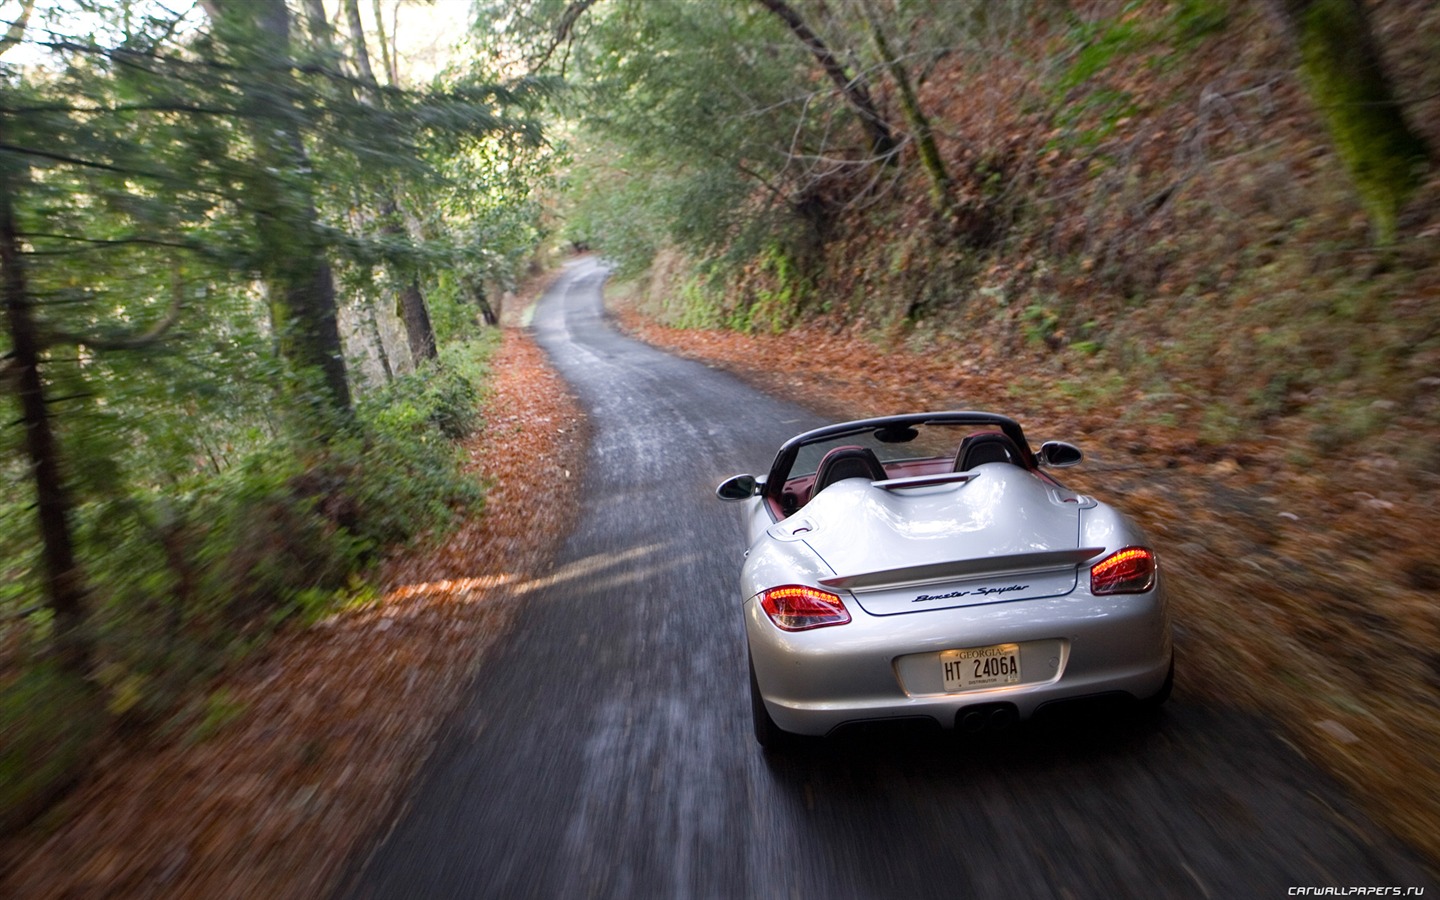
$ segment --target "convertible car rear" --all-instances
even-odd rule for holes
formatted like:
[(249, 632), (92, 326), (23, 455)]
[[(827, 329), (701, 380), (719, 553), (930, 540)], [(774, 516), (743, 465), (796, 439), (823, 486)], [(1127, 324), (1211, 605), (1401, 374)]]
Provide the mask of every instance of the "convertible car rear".
[(1077, 448), (1053, 441), (1034, 454), (1015, 420), (987, 413), (944, 411), (835, 424), (786, 441), (766, 476), (733, 476), (716, 491), (722, 499), (744, 501), (748, 545), (740, 584), (751, 668), (751, 690), (756, 738), (767, 747), (792, 734), (824, 735), (850, 723), (920, 718), (971, 732), (1029, 717), (1047, 703), (1118, 693), (1153, 704), (1165, 701), (1173, 679), (1171, 630), (1156, 553), (1136, 526), (1111, 507), (1062, 487), (1047, 471), (1080, 462)]

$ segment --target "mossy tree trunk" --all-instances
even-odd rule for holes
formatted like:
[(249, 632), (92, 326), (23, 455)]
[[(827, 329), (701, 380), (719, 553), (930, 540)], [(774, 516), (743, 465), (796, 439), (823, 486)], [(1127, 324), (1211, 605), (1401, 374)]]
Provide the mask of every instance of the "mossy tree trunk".
[(883, 65), (897, 86), (902, 112), (916, 142), (918, 156), (929, 182), (932, 205), (939, 213), (948, 217), (953, 215), (952, 182), (938, 148), (930, 122), (922, 110), (907, 71), (891, 49), (882, 27), (879, 15), (870, 2), (865, 2), (862, 7), (872, 40)]
[(925, 115), (908, 72), (891, 46), (885, 33), (881, 15), (869, 0), (861, 5), (873, 43), (882, 63), (896, 86), (903, 115), (915, 141), (918, 158), (927, 178), (931, 205), (935, 212), (972, 243), (981, 243), (988, 229), (984, 212), (966, 208), (958, 202), (952, 178), (940, 152), (929, 117)]
[(1422, 137), (1411, 128), (1384, 69), (1362, 0), (1271, 0), (1284, 17), (1299, 51), (1301, 70), (1373, 224), (1377, 242), (1383, 245), (1395, 241), (1401, 209), (1424, 179), (1433, 156)]

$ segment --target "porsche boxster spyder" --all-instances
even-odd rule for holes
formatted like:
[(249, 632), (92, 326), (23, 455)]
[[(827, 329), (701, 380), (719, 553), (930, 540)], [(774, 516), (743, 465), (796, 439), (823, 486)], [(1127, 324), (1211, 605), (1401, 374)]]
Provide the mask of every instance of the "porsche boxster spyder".
[(915, 718), (967, 732), (998, 728), (1030, 717), (1048, 704), (1107, 695), (1158, 705), (1169, 696), (1174, 674), (1171, 627), (1156, 550), (1133, 522), (1107, 504), (1063, 487), (1049, 472), (1079, 463), (1083, 454), (1072, 444), (1048, 441), (1035, 453), (1015, 420), (991, 413), (956, 411), (893, 416), (841, 423), (800, 434), (782, 444), (767, 474), (731, 476), (716, 489), (720, 499), (743, 502), (747, 546), (739, 589), (747, 639), (755, 737), (765, 747), (777, 746), (795, 735), (824, 736), (851, 724)]

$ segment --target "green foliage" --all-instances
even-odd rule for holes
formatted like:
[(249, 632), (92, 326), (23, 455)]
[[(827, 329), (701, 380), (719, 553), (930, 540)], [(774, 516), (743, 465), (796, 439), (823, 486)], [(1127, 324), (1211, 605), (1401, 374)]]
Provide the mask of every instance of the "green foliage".
[(470, 433), (475, 425), (477, 396), (474, 386), (460, 375), (447, 368), (427, 364), (415, 375), (396, 380), (368, 399), (367, 404), (373, 411), (374, 421), (384, 432), (399, 435), (414, 435), (417, 440), (424, 441), (432, 428), (447, 439), (457, 439)]
[(721, 309), (725, 291), (713, 284), (713, 279), (707, 274), (687, 269), (678, 283), (671, 282), (657, 284), (652, 272), (649, 293), (651, 301), (649, 312), (665, 323), (678, 328), (713, 328), (724, 327), (724, 314)]
[[(562, 147), (542, 142), (537, 113), (551, 86), (533, 78), (502, 83), (488, 64), (449, 71), (423, 90), (356, 83), (333, 45), (303, 42), (297, 15), (287, 37), (260, 29), (256, 3), (220, 3), (220, 21), (152, 4), (41, 4), (0, 67), (0, 170), (7, 222), (22, 236), (5, 262), (6, 303), (34, 319), (41, 380), (66, 501), (65, 517), (84, 586), (83, 627), (70, 632), (46, 592), (35, 509), (36, 477), (17, 422), (0, 433), (0, 810), (25, 809), (75, 770), (82, 749), (108, 716), (131, 722), (173, 721), (198, 683), (250, 652), (286, 621), (308, 622), (373, 591), (365, 579), (384, 552), (445, 528), (457, 513), (479, 509), (481, 489), (462, 469), (456, 442), (480, 427), (478, 405), (497, 335), (476, 325), (476, 292), (513, 287), (548, 230), (538, 192), (550, 187)], [(363, 397), (353, 412), (335, 397), (349, 395), (336, 326), (338, 308), (375, 309), (386, 291), (411, 283), (427, 287), (443, 343), (440, 360)], [(95, 687), (46, 663), (59, 634), (84, 633)], [(218, 693), (199, 711), (192, 737), (203, 740), (242, 711)], [(20, 332), (0, 332), (0, 357), (10, 364)], [(332, 266), (344, 275), (339, 297), (328, 290)], [(25, 51), (45, 65), (10, 63)]]
[(189, 737), (190, 743), (201, 743), (207, 740), (244, 715), (247, 709), (245, 704), (235, 699), (227, 689), (221, 687), (207, 697), (199, 720), (191, 731)]
[(1229, 25), (1230, 11), (1222, 0), (1180, 0), (1174, 4), (1170, 23), (1176, 44), (1184, 48), (1192, 48), (1206, 38), (1221, 32)]
[(1088, 20), (1071, 13), (1063, 46), (1070, 49), (1066, 64), (1057, 70), (1051, 82), (1051, 101), (1061, 136), (1051, 141), (1048, 148), (1067, 147), (1091, 150), (1098, 147), (1115, 134), (1121, 123), (1141, 112), (1137, 99), (1131, 91), (1113, 85), (1109, 76), (1121, 61), (1160, 51), (1150, 62), (1163, 69), (1181, 64), (1185, 56), (1176, 50), (1195, 50), (1202, 40), (1225, 29), (1231, 13), (1220, 0), (1179, 0), (1172, 4), (1168, 18), (1140, 16), (1145, 4), (1131, 0), (1113, 14)]
[(1311, 443), (1322, 454), (1330, 454), (1381, 433), (1392, 420), (1393, 415), (1386, 406), (1368, 398), (1337, 398), (1331, 401), (1317, 405), (1308, 412), (1314, 423), (1309, 435)]
[(1055, 335), (1060, 323), (1060, 315), (1048, 306), (1037, 303), (1029, 306), (1025, 309), (1022, 319), (1022, 331), (1027, 341), (1032, 344), (1044, 344), (1051, 340)]
[[(847, 111), (828, 94), (814, 96), (813, 60), (773, 14), (750, 2), (623, 2), (595, 5), (584, 16), (583, 40), (576, 42), (566, 62), (586, 86), (565, 109), (577, 122), (583, 140), (577, 141), (576, 164), (565, 185), (567, 238), (602, 251), (628, 274), (642, 270), (662, 246), (678, 246), (702, 259), (718, 255), (738, 244), (763, 246), (785, 230), (803, 204), (793, 180), (806, 181), (805, 164), (793, 155), (823, 153), (832, 134), (850, 124)], [(550, 22), (537, 16), (538, 40), (548, 36)]]
[(667, 197), (667, 186), (662, 176), (657, 175), (647, 180), (628, 178), (614, 172), (602, 153), (596, 156), (581, 154), (570, 177), (568, 189), (571, 207), (563, 234), (566, 239), (577, 244), (585, 244), (604, 253), (607, 259), (615, 263), (619, 276), (632, 276), (644, 271), (667, 240), (660, 213), (651, 209)]
[(798, 320), (807, 299), (813, 293), (813, 284), (800, 270), (791, 255), (784, 246), (777, 242), (769, 245), (757, 260), (759, 273), (754, 280), (753, 297), (736, 305), (724, 320), (725, 327), (741, 331), (759, 331), (779, 333)]
[(1067, 45), (1078, 46), (1069, 63), (1056, 79), (1055, 89), (1063, 93), (1090, 82), (1106, 71), (1117, 57), (1133, 52), (1154, 39), (1135, 24), (1130, 17), (1140, 4), (1132, 0), (1116, 15), (1092, 21), (1074, 20), (1066, 41)]
[(1137, 52), (1155, 43), (1158, 37), (1135, 24), (1132, 17), (1138, 3), (1130, 2), (1117, 15), (1090, 21), (1073, 19), (1065, 44), (1080, 48), (1071, 55), (1067, 65), (1057, 73), (1052, 88), (1056, 119), (1063, 136), (1051, 142), (1051, 147), (1068, 146), (1083, 148), (1094, 148), (1112, 135), (1121, 121), (1137, 112), (1135, 99), (1129, 91), (1110, 86), (1104, 77), (1117, 59)]
[[(173, 469), (166, 482), (144, 490), (114, 491), (79, 508), (77, 535), (93, 588), (94, 628), (105, 664), (100, 672), (111, 714), (146, 722), (172, 714), (197, 680), (216, 672), (290, 618), (311, 621), (366, 590), (359, 578), (384, 550), (445, 526), (457, 511), (475, 512), (482, 498), (478, 483), (463, 474), (454, 440), (475, 430), (480, 386), (498, 338), (492, 332), (477, 341), (444, 347), (441, 364), (405, 377), (361, 400), (354, 423), (326, 442), (281, 433), (230, 454), (214, 471), (208, 461), (186, 473)], [(8, 617), (37, 595), (32, 572), (17, 567), (0, 610)], [(33, 613), (23, 626), (21, 646), (38, 653), (46, 637), (46, 616)], [(34, 539), (23, 532), (8, 539), (28, 556), (34, 552)], [(0, 504), (0, 517), (23, 519), (22, 503)]]

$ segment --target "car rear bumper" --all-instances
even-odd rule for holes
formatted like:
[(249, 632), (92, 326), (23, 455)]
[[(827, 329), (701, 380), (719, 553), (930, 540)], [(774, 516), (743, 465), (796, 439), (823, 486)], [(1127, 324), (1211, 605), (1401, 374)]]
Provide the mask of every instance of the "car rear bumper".
[[(1169, 673), (1172, 657), (1169, 617), (1160, 587), (1146, 594), (1093, 597), (1081, 591), (1062, 597), (881, 617), (867, 615), (851, 598), (845, 598), (854, 620), (845, 625), (787, 634), (774, 626), (753, 599), (745, 605), (747, 636), (760, 690), (775, 725), (787, 732), (823, 736), (845, 724), (894, 718), (929, 718), (949, 730), (967, 710), (990, 707), (1011, 710), (1022, 720), (1046, 703), (1120, 692), (1141, 700), (1159, 693)], [(941, 651), (1008, 644), (1019, 645), (1020, 683), (946, 693), (939, 672)]]

